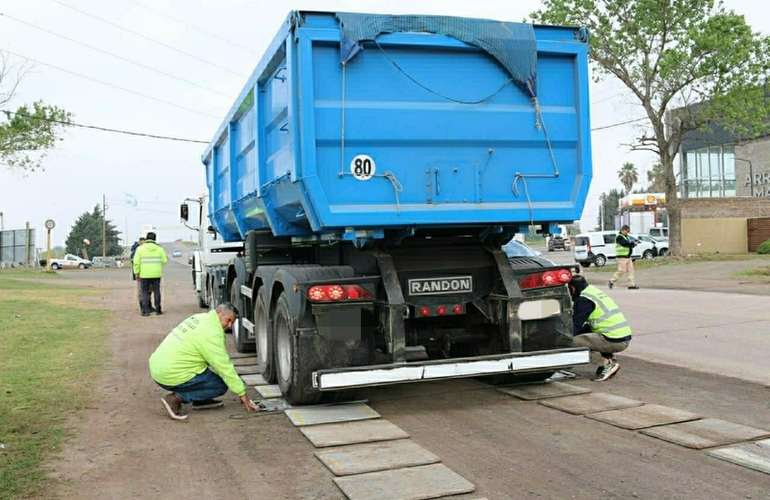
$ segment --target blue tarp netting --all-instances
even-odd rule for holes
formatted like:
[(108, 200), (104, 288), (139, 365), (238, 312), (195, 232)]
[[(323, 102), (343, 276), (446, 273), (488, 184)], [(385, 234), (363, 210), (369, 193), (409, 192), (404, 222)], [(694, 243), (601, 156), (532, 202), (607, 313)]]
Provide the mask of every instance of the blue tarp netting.
[(504, 22), (482, 19), (424, 15), (388, 15), (345, 13), (336, 13), (341, 31), (341, 60), (344, 64), (362, 50), (361, 41), (374, 41), (379, 34), (399, 32), (424, 32), (445, 35), (480, 48), (497, 60), (509, 73), (518, 86), (532, 97), (536, 97), (537, 57), (534, 29), (531, 24)]

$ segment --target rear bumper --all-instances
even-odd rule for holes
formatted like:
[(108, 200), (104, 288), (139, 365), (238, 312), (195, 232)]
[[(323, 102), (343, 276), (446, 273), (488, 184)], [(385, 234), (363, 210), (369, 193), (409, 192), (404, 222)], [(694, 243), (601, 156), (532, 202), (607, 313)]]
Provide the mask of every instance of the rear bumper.
[(321, 391), (337, 390), (350, 388), (386, 385), (400, 383), (501, 374), (527, 373), (561, 369), (589, 363), (589, 351), (584, 348), (566, 348), (557, 350), (502, 354), (467, 358), (457, 358), (442, 360), (412, 362), (397, 364), (319, 370), (312, 373), (313, 387)]

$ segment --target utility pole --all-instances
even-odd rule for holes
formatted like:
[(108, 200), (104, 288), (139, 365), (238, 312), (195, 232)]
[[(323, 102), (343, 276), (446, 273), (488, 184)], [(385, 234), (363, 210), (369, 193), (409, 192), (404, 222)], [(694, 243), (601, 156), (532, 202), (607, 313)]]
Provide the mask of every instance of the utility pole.
[(106, 212), (107, 208), (106, 203), (106, 197), (103, 193), (103, 213), (102, 236), (102, 255), (103, 259), (106, 258)]

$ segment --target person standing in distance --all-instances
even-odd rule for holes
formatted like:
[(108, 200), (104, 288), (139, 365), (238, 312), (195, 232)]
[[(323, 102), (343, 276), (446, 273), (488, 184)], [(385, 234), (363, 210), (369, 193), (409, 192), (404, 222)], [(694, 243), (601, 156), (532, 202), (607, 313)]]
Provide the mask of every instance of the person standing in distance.
[(632, 331), (625, 317), (613, 299), (597, 287), (589, 284), (582, 275), (574, 275), (568, 285), (573, 301), (573, 345), (577, 347), (588, 347), (590, 351), (590, 362), (594, 365), (598, 365), (596, 381), (605, 381), (617, 373), (621, 365), (614, 359), (614, 353), (624, 351), (629, 345), (632, 338)]
[(157, 315), (163, 314), (161, 306), (161, 300), (160, 283), (163, 271), (163, 266), (167, 263), (168, 259), (166, 254), (162, 247), (156, 243), (156, 234), (153, 232), (147, 232), (145, 243), (139, 246), (134, 255), (133, 268), (135, 273), (141, 282), (141, 316), (149, 316), (151, 310), (150, 297), (150, 291), (154, 297), (154, 309)]
[(231, 303), (221, 303), (214, 311), (193, 315), (182, 322), (168, 334), (149, 359), (150, 374), (157, 384), (170, 392), (161, 399), (163, 406), (173, 420), (186, 420), (187, 414), (180, 414), (182, 405), (191, 403), (193, 409), (204, 409), (223, 407), (224, 402), (215, 398), (224, 394), (229, 389), (238, 396), (248, 411), (260, 409), (247, 397), (245, 385), (237, 373), (226, 350), (225, 330), (230, 329), (237, 318), (237, 310)]
[(638, 241), (628, 236), (630, 229), (629, 225), (623, 225), (620, 232), (616, 238), (616, 257), (618, 268), (616, 272), (609, 281), (608, 285), (611, 290), (614, 285), (621, 277), (625, 272), (627, 274), (628, 284), (628, 289), (640, 289), (635, 283), (634, 265), (631, 256), (633, 249), (638, 243)]

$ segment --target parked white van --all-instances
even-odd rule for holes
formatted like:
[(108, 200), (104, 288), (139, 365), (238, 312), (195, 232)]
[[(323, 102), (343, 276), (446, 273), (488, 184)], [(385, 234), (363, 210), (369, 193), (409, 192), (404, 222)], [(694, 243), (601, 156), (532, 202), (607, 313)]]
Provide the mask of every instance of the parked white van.
[[(574, 239), (574, 253), (575, 261), (579, 263), (582, 267), (588, 267), (592, 264), (602, 268), (608, 261), (616, 259), (616, 247), (615, 242), (619, 231), (596, 231), (577, 235)], [(629, 234), (630, 238), (640, 241), (640, 243), (634, 248), (631, 256), (634, 260), (640, 258), (652, 258), (657, 255), (657, 250), (653, 241), (642, 241), (635, 235)]]
[(664, 240), (662, 239), (668, 240), (669, 236), (669, 227), (655, 226), (657, 227), (651, 227), (648, 231), (648, 235), (658, 240)]

